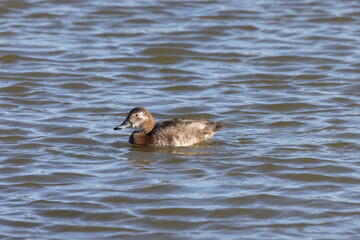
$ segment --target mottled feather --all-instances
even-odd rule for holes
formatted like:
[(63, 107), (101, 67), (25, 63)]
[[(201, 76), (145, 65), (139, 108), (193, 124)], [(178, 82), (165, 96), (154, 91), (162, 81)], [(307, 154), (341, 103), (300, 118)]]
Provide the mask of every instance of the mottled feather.
[(203, 119), (182, 119), (178, 118), (169, 120), (164, 120), (154, 123), (151, 113), (143, 107), (138, 107), (131, 110), (125, 121), (114, 130), (132, 126), (140, 130), (138, 131), (134, 131), (130, 137), (129, 142), (137, 144), (152, 146), (188, 146), (203, 141), (211, 139), (215, 132), (222, 130), (223, 126), (222, 121), (214, 122)]

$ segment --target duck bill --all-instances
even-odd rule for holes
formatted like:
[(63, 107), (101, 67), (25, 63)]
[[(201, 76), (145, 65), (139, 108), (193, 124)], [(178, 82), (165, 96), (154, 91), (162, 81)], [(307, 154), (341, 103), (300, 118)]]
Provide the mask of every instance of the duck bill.
[(115, 130), (119, 130), (124, 129), (130, 127), (132, 127), (132, 125), (128, 118), (123, 122), (123, 123), (113, 129)]

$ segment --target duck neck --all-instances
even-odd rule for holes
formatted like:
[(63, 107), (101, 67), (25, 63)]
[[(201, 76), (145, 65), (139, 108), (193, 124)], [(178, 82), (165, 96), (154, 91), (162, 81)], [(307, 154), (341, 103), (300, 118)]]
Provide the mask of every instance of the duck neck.
[(143, 127), (144, 131), (146, 134), (150, 133), (153, 129), (155, 125), (154, 120), (151, 114), (149, 113), (147, 121), (145, 122)]

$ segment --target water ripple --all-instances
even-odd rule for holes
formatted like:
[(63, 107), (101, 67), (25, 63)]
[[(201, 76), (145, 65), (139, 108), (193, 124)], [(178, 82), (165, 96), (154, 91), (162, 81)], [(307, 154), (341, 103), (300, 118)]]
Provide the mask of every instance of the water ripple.
[[(237, 239), (241, 236), (247, 239), (357, 239), (359, 232), (359, 133), (359, 39), (356, 29), (359, 24), (359, 7), (356, 1), (245, 1), (99, 1), (4, 1), (0, 3), (1, 38), (0, 69), (0, 144), (1, 238), (46, 238), (50, 236), (57, 239), (81, 238), (138, 239), (211, 239), (216, 238)], [(130, 108), (141, 105), (147, 107), (157, 120), (179, 117), (186, 118), (201, 118), (224, 121), (224, 130), (216, 134), (212, 141), (187, 148), (154, 148), (134, 146), (127, 142), (132, 130), (113, 131), (113, 127), (123, 121)]]

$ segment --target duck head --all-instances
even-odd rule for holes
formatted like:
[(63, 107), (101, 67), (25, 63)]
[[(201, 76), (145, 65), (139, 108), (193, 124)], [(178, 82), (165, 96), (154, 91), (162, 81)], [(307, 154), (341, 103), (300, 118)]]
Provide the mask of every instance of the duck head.
[(113, 129), (115, 130), (119, 130), (130, 127), (131, 128), (135, 128), (142, 132), (149, 133), (154, 127), (154, 120), (151, 114), (146, 108), (142, 107), (136, 107), (131, 110), (126, 118), (123, 123)]

